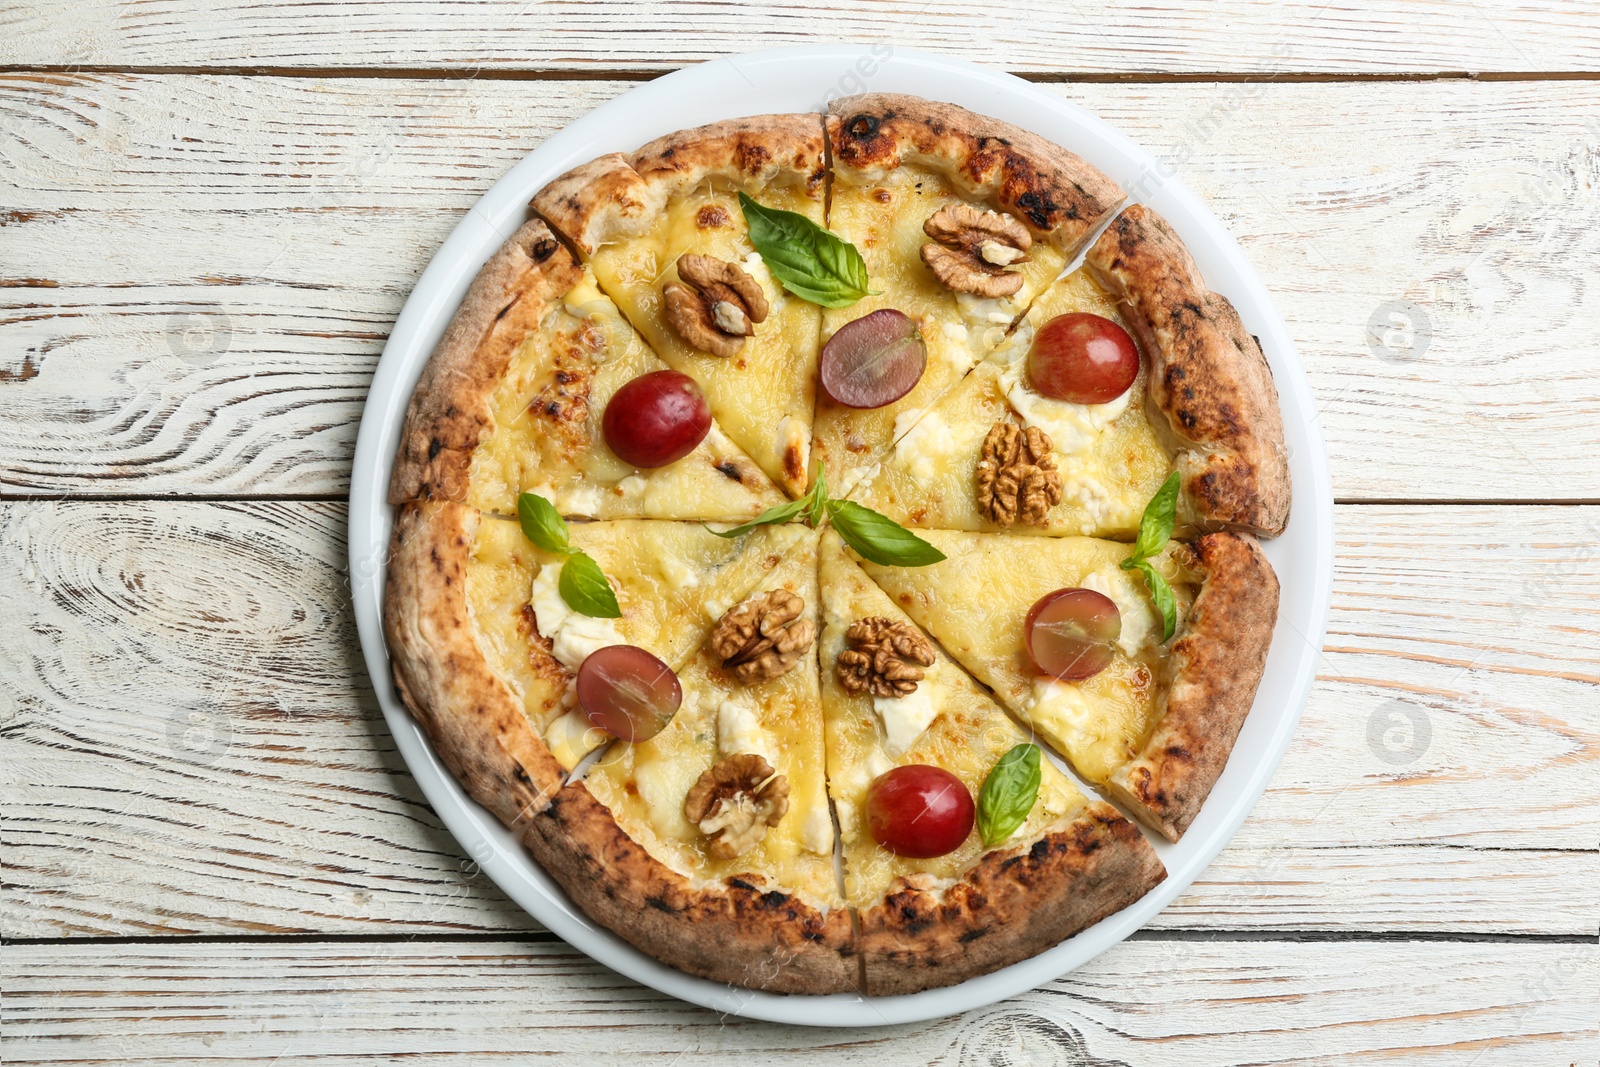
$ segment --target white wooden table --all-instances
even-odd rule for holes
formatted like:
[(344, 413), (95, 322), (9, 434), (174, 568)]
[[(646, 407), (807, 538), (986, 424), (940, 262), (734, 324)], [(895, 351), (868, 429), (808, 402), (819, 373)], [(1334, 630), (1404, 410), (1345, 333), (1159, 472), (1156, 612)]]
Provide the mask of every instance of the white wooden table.
[[(414, 1054), (476, 1065), (559, 1057), (588, 1062), (1230, 1064), (1238, 1063), (1595, 1064), (1600, 1056), (1600, 16), (1589, 0), (1059, 3), (690, 3), (365, 0), (277, 5), (231, 0), (20, 0), (0, 9), (0, 620), (4, 841), (4, 1049), (7, 1063), (379, 1063)], [(1224, 218), (1277, 297), (1315, 384), (1338, 496), (1338, 577), (1319, 681), (1287, 760), (1230, 849), (1148, 929), (1081, 970), (1017, 1000), (933, 1024), (861, 1031), (795, 1029), (718, 1017), (621, 980), (542, 931), (480, 875), (430, 811), (393, 748), (356, 649), (344, 575), (344, 499), (358, 415), (386, 332), (426, 261), (475, 197), (542, 138), (643, 78), (723, 53), (833, 38), (957, 53), (1048, 83), (1153, 149)]]

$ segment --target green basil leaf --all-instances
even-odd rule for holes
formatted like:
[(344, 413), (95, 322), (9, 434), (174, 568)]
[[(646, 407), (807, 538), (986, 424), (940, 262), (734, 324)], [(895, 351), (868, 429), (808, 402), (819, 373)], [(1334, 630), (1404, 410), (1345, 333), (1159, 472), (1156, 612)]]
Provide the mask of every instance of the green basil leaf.
[(750, 521), (725, 531), (712, 530), (708, 525), (707, 530), (720, 537), (731, 539), (742, 535), (759, 526), (785, 522), (800, 514), (807, 506), (806, 497), (771, 507)]
[(1008, 839), (1024, 823), (1035, 804), (1042, 779), (1040, 748), (1030, 743), (1023, 743), (1014, 747), (998, 760), (985, 779), (978, 798), (976, 816), (977, 825), (985, 847), (993, 847)]
[(828, 501), (825, 477), (822, 466), (819, 461), (815, 468), (814, 481), (804, 500), (808, 501), (808, 521), (813, 528), (820, 524), (824, 516), (826, 505)]
[(827, 307), (847, 307), (871, 293), (867, 268), (858, 250), (851, 244), (798, 213), (763, 206), (741, 192), (739, 197), (751, 241), (772, 274), (788, 291), (805, 300)]
[(829, 500), (826, 506), (834, 527), (846, 543), (865, 559), (881, 565), (915, 567), (928, 565), (945, 560), (946, 556), (935, 547), (882, 514), (848, 500)]
[(1175, 596), (1167, 582), (1148, 560), (1136, 560), (1135, 566), (1143, 577), (1153, 600), (1163, 619), (1163, 642), (1171, 639), (1177, 628), (1177, 609)]
[(562, 598), (571, 609), (583, 615), (601, 618), (618, 618), (621, 614), (614, 590), (596, 561), (581, 551), (573, 550), (564, 562), (558, 583), (558, 590)]
[(518, 496), (517, 508), (520, 525), (527, 539), (544, 551), (564, 555), (570, 551), (568, 526), (550, 501), (535, 493), (525, 492)]
[(1179, 472), (1173, 471), (1150, 500), (1143, 514), (1139, 533), (1134, 548), (1133, 559), (1147, 559), (1160, 553), (1166, 545), (1174, 528), (1178, 496), (1181, 479)]

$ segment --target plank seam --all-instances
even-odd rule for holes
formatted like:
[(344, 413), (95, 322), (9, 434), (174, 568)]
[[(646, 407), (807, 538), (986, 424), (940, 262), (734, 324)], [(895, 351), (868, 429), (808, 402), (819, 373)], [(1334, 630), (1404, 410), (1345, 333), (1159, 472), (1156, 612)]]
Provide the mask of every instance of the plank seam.
[[(574, 81), (651, 81), (681, 67), (563, 68), (395, 67), (216, 65), (0, 64), (0, 75), (24, 75), (95, 74), (266, 77), (315, 79), (336, 78), (395, 80)], [(1443, 71), (1353, 72), (1319, 71), (1260, 73), (1227, 71), (1177, 72), (1067, 72), (1026, 70), (1009, 72), (1027, 81), (1042, 84), (1121, 84), (1234, 83), (1424, 82), (1457, 80), (1499, 82), (1579, 81), (1600, 80), (1600, 71)]]
[[(508, 930), (503, 932), (390, 934), (346, 934), (156, 935), (60, 937), (13, 937), (0, 940), (3, 946), (94, 946), (246, 944), (466, 944), (496, 942), (527, 943), (564, 943), (554, 932)], [(1489, 933), (1462, 931), (1413, 931), (1275, 930), (1249, 931), (1183, 928), (1161, 929), (1143, 928), (1128, 936), (1128, 941), (1344, 943), (1557, 944), (1600, 945), (1600, 929), (1594, 934)]]

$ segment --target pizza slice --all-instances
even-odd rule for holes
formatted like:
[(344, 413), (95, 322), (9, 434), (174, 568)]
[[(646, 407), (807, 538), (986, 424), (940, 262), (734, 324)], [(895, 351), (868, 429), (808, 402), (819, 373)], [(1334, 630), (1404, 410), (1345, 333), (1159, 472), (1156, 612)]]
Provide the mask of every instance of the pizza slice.
[[(1138, 206), (1127, 208), (1090, 250), (1084, 267), (1051, 284), (986, 363), (933, 406), (897, 443), (853, 498), (908, 525), (961, 530), (1083, 535), (1132, 539), (1145, 504), (1174, 466), (1183, 474), (1178, 513), (1179, 528), (1206, 530), (1229, 525), (1272, 536), (1283, 530), (1289, 505), (1287, 458), (1275, 393), (1263, 356), (1226, 299), (1208, 291), (1174, 233), (1156, 214)], [(1126, 375), (1107, 387), (1096, 378), (1104, 359), (1092, 364), (1085, 358), (1090, 345), (1123, 353)], [(1075, 400), (1045, 394), (1044, 388), (1087, 390)]]
[(820, 314), (818, 306), (788, 293), (774, 279), (751, 242), (738, 195), (744, 192), (765, 206), (798, 213), (820, 224), (824, 213), (825, 177), (822, 123), (817, 115), (776, 115), (726, 121), (669, 135), (630, 154), (605, 155), (556, 179), (534, 197), (533, 207), (573, 244), (605, 290), (664, 361), (698, 381), (720, 426), (780, 485), (795, 497), (805, 492), (815, 392)]
[(813, 443), (831, 485), (845, 493), (922, 413), (1002, 341), (1008, 328), (1061, 271), (1102, 218), (1124, 197), (1116, 185), (1078, 157), (1026, 131), (951, 105), (891, 94), (872, 94), (835, 101), (827, 119), (833, 178), (828, 219), (830, 229), (861, 251), (875, 293), (850, 306), (823, 310), (823, 342), (851, 323), (878, 310), (893, 309), (912, 319), (926, 349), (926, 368), (909, 392), (887, 405), (861, 410), (819, 396)]
[[(831, 530), (824, 537), (821, 571), (823, 622), (820, 653), (830, 786), (840, 822), (847, 903), (857, 909), (866, 993), (880, 996), (959, 982), (1032, 955), (1137, 900), (1166, 876), (1159, 859), (1141, 833), (1108, 804), (1090, 801), (1047, 759), (1041, 760), (1038, 795), (1002, 839), (986, 845), (979, 827), (951, 851), (931, 859), (902, 856), (879, 844), (867, 824), (868, 791), (875, 779), (898, 767), (935, 767), (953, 775), (974, 799), (981, 797), (985, 780), (1006, 754), (1030, 741), (987, 692), (959, 667), (863, 572)], [(895, 653), (879, 662), (876, 651)]]
[[(924, 534), (948, 559), (920, 569), (862, 566), (902, 609), (1070, 761), (1074, 769), (1167, 839), (1176, 841), (1191, 823), (1224, 767), (1259, 684), (1277, 615), (1278, 581), (1253, 536), (1224, 530), (1188, 543), (1173, 541), (1152, 562), (1173, 590), (1179, 621), (1174, 638), (1163, 642), (1163, 623), (1140, 576), (1118, 566), (1134, 551), (1131, 545), (1082, 537), (1016, 538), (1001, 534), (931, 531)], [(1085, 633), (1099, 638), (1092, 653), (1077, 647), (1060, 675), (1046, 675), (1035, 663), (1053, 638), (1068, 643)], [(1033, 617), (1043, 598), (1060, 590), (1075, 591), (1062, 608), (1083, 610)]]
[(817, 627), (817, 533), (809, 532), (745, 599), (729, 608), (695, 656), (678, 672), (683, 702), (667, 726), (647, 741), (615, 744), (582, 778), (586, 789), (611, 811), (624, 832), (669, 866), (688, 877), (722, 879), (753, 872), (820, 908), (841, 905), (833, 867), (834, 836), (826, 789), (815, 638)]
[(678, 674), (683, 700), (672, 720), (649, 740), (615, 743), (582, 779), (562, 789), (539, 822), (548, 867), (582, 908), (646, 951), (694, 973), (755, 988), (812, 993), (842, 991), (855, 986), (854, 938), (834, 870), (834, 833), (828, 802), (817, 658), (817, 532), (804, 529), (799, 541), (744, 599), (728, 608), (691, 661)]
[(391, 504), (426, 499), (460, 501), (488, 514), (515, 515), (517, 494), (532, 490), (552, 501), (563, 515), (602, 519), (645, 517), (741, 521), (785, 499), (757, 465), (713, 423), (689, 454), (663, 466), (645, 468), (626, 463), (608, 445), (601, 423), (612, 398), (631, 381), (669, 369), (647, 347), (583, 268), (540, 221), (526, 223), (481, 270), (424, 371), (409, 406), (390, 491)]

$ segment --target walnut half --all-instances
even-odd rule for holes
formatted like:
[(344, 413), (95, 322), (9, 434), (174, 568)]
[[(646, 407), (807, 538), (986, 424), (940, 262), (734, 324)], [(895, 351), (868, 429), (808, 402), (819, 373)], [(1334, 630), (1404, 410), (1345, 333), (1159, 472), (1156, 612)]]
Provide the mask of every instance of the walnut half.
[(1026, 227), (1015, 218), (998, 212), (981, 210), (968, 204), (957, 202), (941, 208), (924, 223), (923, 230), (934, 241), (921, 246), (921, 258), (945, 286), (956, 291), (973, 293), (981, 297), (998, 298), (1014, 295), (1021, 288), (1024, 279), (1021, 273), (1010, 268), (1025, 261), (1033, 239)]
[(778, 824), (788, 810), (789, 788), (785, 777), (776, 773), (763, 757), (753, 754), (739, 754), (720, 760), (703, 773), (685, 796), (684, 811), (685, 818), (710, 838), (709, 851), (719, 859), (731, 859), (743, 854), (762, 840), (768, 828)]
[(800, 618), (804, 608), (804, 599), (785, 589), (777, 589), (747, 599), (727, 612), (718, 623), (710, 637), (710, 648), (742, 684), (749, 685), (776, 679), (789, 672), (811, 646), (815, 635), (812, 620)]
[(934, 665), (936, 658), (931, 642), (911, 625), (880, 616), (870, 616), (858, 620), (849, 627), (845, 637), (851, 647), (839, 653), (836, 665), (836, 674), (842, 686), (850, 693), (870, 692), (874, 696), (897, 698), (914, 692), (924, 675), (923, 668)]
[(662, 292), (664, 314), (670, 324), (686, 342), (697, 350), (721, 357), (731, 357), (739, 351), (745, 337), (754, 333), (754, 324), (764, 321), (768, 313), (768, 305), (762, 287), (738, 265), (705, 255), (685, 254), (676, 261), (680, 282), (666, 282)]
[(1037, 427), (1021, 428), (1003, 421), (991, 428), (984, 441), (977, 470), (977, 491), (980, 510), (986, 518), (1005, 529), (1018, 520), (1031, 525), (1044, 525), (1048, 511), (1062, 501), (1062, 479), (1057, 470), (1050, 437)]

